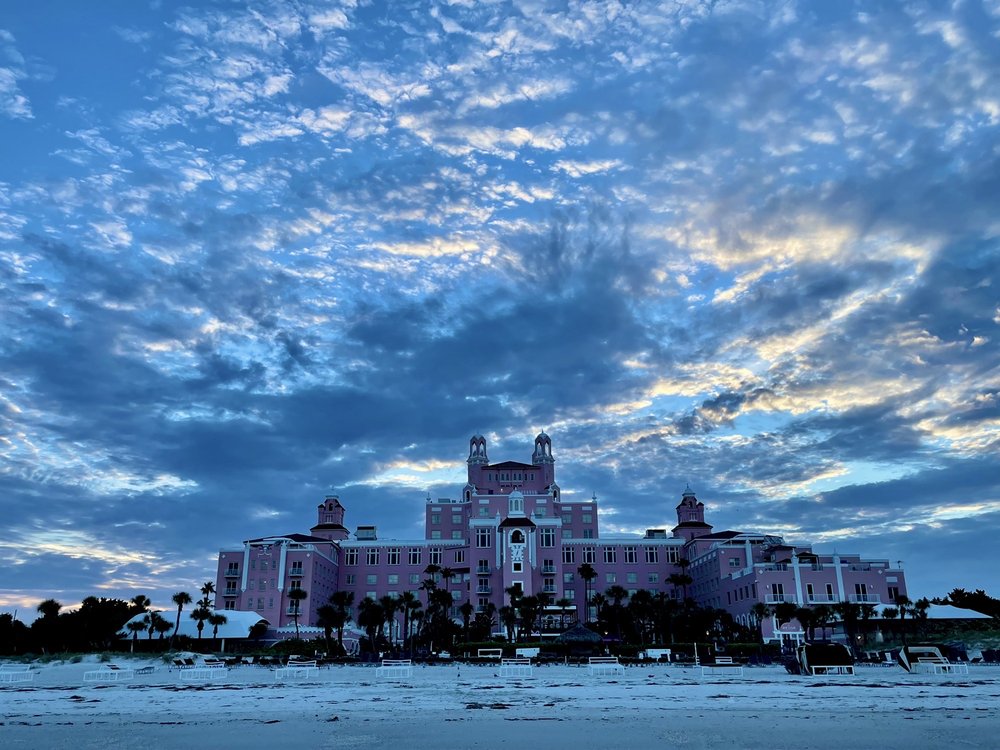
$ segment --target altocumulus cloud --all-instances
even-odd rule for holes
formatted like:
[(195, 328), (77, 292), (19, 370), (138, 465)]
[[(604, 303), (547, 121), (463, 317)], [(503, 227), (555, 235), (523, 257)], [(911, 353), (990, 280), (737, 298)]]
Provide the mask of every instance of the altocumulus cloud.
[(667, 523), (686, 480), (710, 506), (717, 527), (751, 527), (906, 562), (916, 595), (990, 585), (968, 553), (997, 531), (1000, 313), (997, 236), (1000, 8), (995, 4), (716, 3), (429, 3), (419, 8), (346, 2), (234, 3), (87, 11), (89, 36), (67, 33), (83, 23), (82, 8), (42, 22), (27, 10), (7, 13), (0, 31), (0, 135), (15, 148), (0, 168), (0, 499), (6, 518), (0, 552), (7, 573), (0, 606), (30, 606), (51, 595), (70, 604), (91, 593), (128, 596), (143, 590), (158, 602), (209, 577), (217, 547), (259, 534), (304, 528), (321, 493), (336, 485), (354, 522), (375, 522), (384, 537), (418, 535), (424, 494), (449, 495), (461, 481), (465, 439), (475, 431), (489, 435), (491, 457), (525, 458), (536, 429), (553, 434), (564, 489), (605, 499), (608, 527), (624, 533)]

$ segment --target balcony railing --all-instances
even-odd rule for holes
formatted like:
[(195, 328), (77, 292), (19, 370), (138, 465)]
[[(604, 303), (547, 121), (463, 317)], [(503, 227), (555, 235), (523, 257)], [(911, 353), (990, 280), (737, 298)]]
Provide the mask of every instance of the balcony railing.
[(226, 578), (227, 577), (239, 577), (239, 568), (227, 568), (224, 574)]
[(881, 604), (880, 596), (876, 594), (852, 594), (849, 598), (850, 602), (854, 603), (877, 604)]
[(542, 565), (542, 574), (555, 574), (557, 568), (553, 565)]
[(555, 594), (557, 591), (556, 587), (553, 585), (551, 586), (543, 586), (542, 590), (544, 594), (545, 593), (551, 594)]
[(770, 564), (762, 566), (761, 569), (762, 572), (780, 572), (788, 570), (788, 565), (783, 563), (778, 564)]
[(303, 567), (291, 567), (289, 574), (291, 576), (303, 576)]
[(479, 594), (488, 594), (492, 593), (491, 586), (485, 586), (479, 585), (481, 586), (477, 586), (476, 593)]
[(814, 595), (808, 595), (807, 599), (811, 603), (827, 603), (836, 602), (837, 600), (833, 595), (823, 594), (816, 594)]
[(227, 597), (233, 597), (238, 595), (238, 589), (234, 588), (226, 588), (223, 595)]
[(765, 601), (769, 604), (774, 604), (794, 601), (794, 598), (789, 595), (780, 594), (776, 595), (767, 595)]
[(477, 574), (482, 575), (487, 575), (491, 573), (489, 566), (488, 565), (481, 565), (477, 567)]

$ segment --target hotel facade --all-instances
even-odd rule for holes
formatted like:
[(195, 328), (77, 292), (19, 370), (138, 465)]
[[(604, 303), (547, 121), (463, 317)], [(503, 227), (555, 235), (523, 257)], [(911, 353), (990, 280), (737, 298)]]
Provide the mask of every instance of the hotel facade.
[(632, 594), (641, 589), (681, 599), (683, 590), (669, 581), (673, 573), (690, 576), (686, 595), (702, 606), (724, 609), (745, 627), (760, 627), (766, 641), (800, 636), (796, 623), (778, 628), (773, 616), (759, 623), (753, 612), (754, 604), (790, 602), (802, 606), (847, 602), (888, 606), (907, 592), (903, 571), (884, 560), (863, 558), (859, 555), (814, 553), (810, 546), (788, 545), (780, 536), (731, 530), (716, 532), (705, 520), (705, 506), (686, 488), (676, 508), (677, 524), (671, 529), (648, 529), (643, 537), (601, 536), (597, 496), (585, 500), (565, 499), (556, 480), (551, 438), (543, 432), (536, 437), (530, 463), (488, 461), (486, 439), (476, 434), (470, 441), (467, 482), (457, 498), (426, 499), (424, 540), (379, 540), (375, 526), (358, 526), (353, 535), (345, 525), (345, 509), (337, 495), (328, 495), (318, 507), (317, 520), (308, 533), (279, 534), (245, 541), (241, 547), (220, 550), (217, 577), (217, 609), (255, 612), (277, 629), (293, 625), (295, 606), (289, 592), (301, 588), (308, 594), (299, 606), (299, 625), (315, 625), (318, 609), (338, 589), (353, 592), (355, 602), (410, 591), (426, 603), (426, 593), (419, 588), (429, 566), (438, 566), (438, 586), (452, 592), (456, 619), (459, 606), (468, 601), (480, 612), (490, 604), (498, 608), (508, 603), (506, 590), (518, 585), (525, 596), (544, 594), (553, 602), (566, 598), (571, 605), (552, 608), (554, 619), (561, 610), (576, 613), (580, 619), (594, 619), (596, 612), (585, 614), (587, 586), (578, 569), (588, 563), (598, 575), (591, 583), (592, 594), (618, 584)]

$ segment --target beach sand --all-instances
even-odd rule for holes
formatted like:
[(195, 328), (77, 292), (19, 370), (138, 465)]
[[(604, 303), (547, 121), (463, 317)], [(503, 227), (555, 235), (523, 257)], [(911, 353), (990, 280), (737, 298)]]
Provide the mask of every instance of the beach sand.
[(591, 678), (584, 667), (536, 666), (532, 678), (500, 680), (495, 666), (417, 666), (411, 679), (399, 681), (376, 681), (373, 667), (352, 666), (325, 668), (308, 680), (276, 682), (270, 670), (247, 667), (233, 669), (214, 683), (186, 684), (161, 662), (118, 660), (116, 664), (157, 664), (157, 672), (121, 684), (101, 686), (83, 682), (83, 672), (98, 665), (91, 663), (41, 665), (32, 684), (0, 687), (0, 748), (110, 748), (132, 746), (166, 748), (284, 748), (402, 747), (637, 748), (649, 747), (823, 750), (838, 748), (917, 749), (942, 747), (1000, 748), (1000, 667), (971, 667), (969, 676), (941, 677), (910, 675), (897, 668), (865, 668), (855, 677), (806, 678), (788, 675), (781, 667), (747, 668), (743, 677), (702, 677), (699, 669), (671, 666), (629, 667), (623, 677)]

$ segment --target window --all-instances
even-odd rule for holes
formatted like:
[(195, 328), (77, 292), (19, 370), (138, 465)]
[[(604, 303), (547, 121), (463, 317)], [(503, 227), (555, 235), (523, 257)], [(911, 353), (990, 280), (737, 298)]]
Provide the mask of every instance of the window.
[(542, 528), (540, 531), (540, 546), (544, 548), (550, 548), (555, 546), (555, 528)]
[(269, 609), (274, 607), (274, 598), (269, 596), (268, 601), (268, 607)]
[(591, 513), (585, 513), (582, 515), (582, 519), (583, 523), (588, 524), (593, 522), (593, 517)]
[(454, 554), (454, 562), (457, 564), (461, 564), (465, 562), (465, 550), (464, 549), (460, 550), (456, 550)]
[(263, 571), (267, 571), (268, 569), (268, 564), (266, 560), (262, 560), (260, 566), (260, 570)]
[(226, 570), (226, 576), (233, 576), (238, 575), (239, 568), (237, 563), (229, 563)]
[(400, 548), (389, 548), (387, 551), (387, 565), (400, 565)]
[(515, 573), (519, 573), (523, 572), (523, 563), (519, 562), (512, 562), (512, 571)]
[(616, 563), (616, 549), (612, 547), (605, 547), (604, 550), (604, 562), (607, 564), (612, 564)]
[(227, 610), (235, 610), (235, 608), (236, 604), (234, 600), (229, 600), (225, 602), (224, 609)]
[(628, 572), (630, 573), (626, 573), (626, 583), (633, 584), (638, 583), (638, 578), (637, 573), (633, 572)]
[(666, 552), (667, 554), (667, 562), (676, 563), (680, 558), (680, 554), (678, 549), (674, 548), (668, 548)]
[(414, 573), (409, 575), (409, 581), (411, 585), (418, 585), (421, 581), (420, 574)]
[(738, 568), (742, 566), (742, 557), (731, 557), (729, 560), (729, 566), (732, 568)]
[(451, 533), (451, 538), (454, 540), (462, 540), (464, 537), (462, 530), (453, 530)]
[(476, 528), (476, 546), (479, 548), (487, 548), (491, 546), (491, 529), (487, 528)]
[(895, 603), (899, 595), (899, 590), (898, 586), (888, 586), (888, 598), (891, 603)]
[(420, 565), (422, 556), (422, 550), (419, 548), (410, 548), (408, 554), (408, 565)]
[(440, 566), (442, 561), (442, 552), (441, 548), (431, 548), (429, 551), (429, 564), (434, 565)]
[(542, 572), (544, 573), (555, 573), (555, 565), (554, 560), (550, 559), (543, 559)]
[(379, 548), (368, 548), (366, 551), (366, 561), (368, 565), (379, 565)]
[(431, 533), (431, 539), (436, 540), (440, 540), (441, 538), (441, 531), (439, 530), (433, 530)]
[(366, 577), (366, 584), (371, 585), (377, 585), (377, 574), (367, 574)]
[(534, 514), (538, 517), (545, 517), (546, 515), (546, 510), (547, 509), (539, 507), (535, 509)]
[[(258, 582), (258, 590), (262, 591), (266, 590), (267, 579), (261, 578)], [(298, 583), (300, 583), (299, 581), (292, 581), (293, 586)]]
[(347, 549), (344, 553), (344, 565), (357, 565), (358, 561), (358, 551), (355, 549)]
[(583, 547), (583, 563), (587, 564), (588, 563), (592, 564), (596, 562), (596, 555), (595, 548), (591, 547)]
[(461, 525), (463, 521), (463, 516), (459, 513), (453, 513), (451, 518), (453, 526), (455, 524)]
[(564, 585), (570, 585), (574, 583), (574, 573), (570, 572), (563, 573)]
[(387, 585), (398, 585), (399, 581), (399, 574), (387, 574)]
[(606, 583), (613, 584), (617, 582), (617, 577), (616, 573), (606, 573)]
[(637, 564), (637, 552), (635, 547), (624, 547), (624, 562), (627, 564)]
[(583, 539), (594, 539), (594, 530), (589, 528), (583, 530)]
[(564, 513), (561, 517), (564, 525), (570, 525), (572, 522), (572, 516), (573, 515)]
[(575, 548), (571, 547), (563, 547), (562, 554), (562, 559), (564, 564), (575, 564)]
[(255, 583), (255, 579), (249, 579), (248, 582), (248, 590), (252, 590), (254, 587)]
[(564, 539), (573, 539), (573, 533), (571, 529), (561, 529), (561, 537)]
[(648, 564), (654, 564), (659, 562), (658, 548), (653, 547), (645, 547), (645, 562)]
[(430, 516), (430, 520), (431, 524), (440, 524), (440, 514), (438, 513), (432, 513)]
[(655, 584), (659, 583), (659, 573), (649, 573), (648, 576), (648, 583)]
[(345, 585), (352, 586), (356, 584), (356, 574), (347, 574), (345, 578)]

